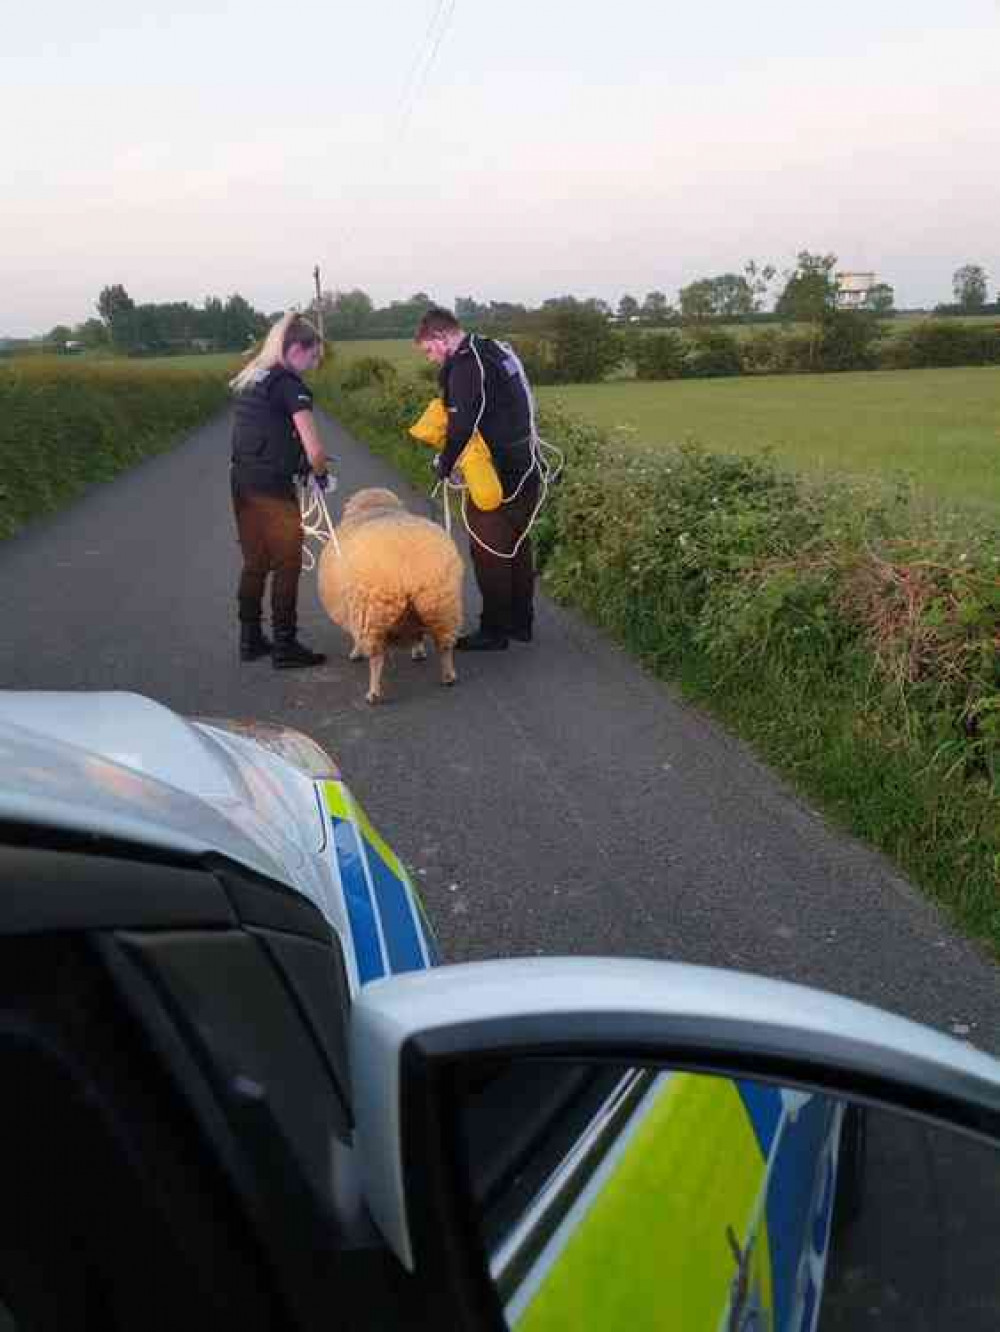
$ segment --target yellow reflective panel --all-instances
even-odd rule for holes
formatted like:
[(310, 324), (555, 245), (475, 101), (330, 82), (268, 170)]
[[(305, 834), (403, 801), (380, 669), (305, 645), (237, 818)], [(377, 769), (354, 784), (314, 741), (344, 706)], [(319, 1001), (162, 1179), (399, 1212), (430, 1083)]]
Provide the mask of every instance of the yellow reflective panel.
[(333, 816), (341, 819), (348, 820), (352, 818), (349, 799), (342, 783), (331, 781), (322, 782), (323, 796), (328, 810)]
[(772, 1295), (764, 1209), (766, 1165), (736, 1085), (724, 1079), (675, 1073), (654, 1092), (629, 1143), (581, 1217), (571, 1213), (538, 1261), (545, 1274), (520, 1316), (516, 1316), (516, 1295), (509, 1310), (518, 1332), (604, 1332), (611, 1327), (717, 1332), (724, 1328), (740, 1265), (733, 1242), (745, 1256), (738, 1311), (757, 1310), (756, 1330), (766, 1332), (771, 1326)]
[(409, 881), (398, 858), (385, 841), (374, 828), (365, 812), (356, 799), (352, 799), (353, 815), (364, 838), (369, 845), (380, 857), (392, 873), (405, 882)]

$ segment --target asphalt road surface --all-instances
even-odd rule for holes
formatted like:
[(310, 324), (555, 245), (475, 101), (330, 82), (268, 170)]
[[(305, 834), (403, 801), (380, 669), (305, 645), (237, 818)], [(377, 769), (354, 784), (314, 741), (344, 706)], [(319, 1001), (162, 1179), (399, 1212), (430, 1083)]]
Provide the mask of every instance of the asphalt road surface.
[[(441, 689), (435, 659), (415, 664), (401, 652), (386, 665), (386, 704), (372, 709), (364, 700), (368, 668), (347, 660), (347, 638), (324, 617), (311, 575), (303, 575), (301, 630), (305, 642), (332, 654), (325, 667), (276, 673), (268, 662), (238, 663), (235, 600), (239, 561), (228, 495), (228, 419), (225, 415), (111, 484), (95, 488), (68, 511), (0, 544), (0, 688), (135, 690), (190, 714), (248, 716), (291, 724), (313, 735), (336, 755), (355, 793), (415, 875), (448, 961), (522, 954), (628, 954), (728, 966), (812, 984), (888, 1007), (1000, 1053), (1000, 994), (995, 967), (978, 948), (960, 939), (883, 858), (830, 827), (737, 741), (650, 676), (579, 617), (541, 599), (535, 643), (500, 654), (458, 655), (459, 684)], [(427, 512), (427, 501), (328, 419), (321, 420), (341, 481), (333, 506), (362, 485), (391, 484), (413, 508)], [(466, 611), (472, 624), (478, 604), (470, 581)]]

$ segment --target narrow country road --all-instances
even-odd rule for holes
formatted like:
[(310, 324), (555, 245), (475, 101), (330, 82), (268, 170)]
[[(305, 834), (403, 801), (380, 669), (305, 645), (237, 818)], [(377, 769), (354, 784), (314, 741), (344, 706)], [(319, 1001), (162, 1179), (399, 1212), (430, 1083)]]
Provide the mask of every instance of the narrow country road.
[[(575, 615), (542, 601), (536, 643), (485, 656), (458, 657), (459, 686), (440, 689), (434, 660), (417, 665), (400, 653), (386, 667), (387, 704), (374, 710), (364, 702), (366, 667), (346, 660), (347, 639), (324, 618), (311, 576), (303, 576), (302, 637), (332, 655), (327, 665), (311, 672), (275, 673), (267, 661), (241, 666), (237, 661), (234, 589), (239, 565), (227, 489), (228, 419), (222, 416), (165, 454), (89, 494), (68, 511), (0, 545), (0, 688), (132, 689), (191, 714), (252, 716), (291, 724), (315, 736), (336, 755), (356, 793), (415, 875), (449, 961), (531, 953), (630, 954), (730, 966), (808, 983), (880, 1004), (1000, 1052), (1000, 988), (994, 966), (979, 949), (961, 940), (884, 859), (830, 828), (734, 739), (685, 704)], [(322, 423), (341, 478), (334, 504), (362, 485), (390, 484), (418, 510), (427, 502), (326, 417)]]

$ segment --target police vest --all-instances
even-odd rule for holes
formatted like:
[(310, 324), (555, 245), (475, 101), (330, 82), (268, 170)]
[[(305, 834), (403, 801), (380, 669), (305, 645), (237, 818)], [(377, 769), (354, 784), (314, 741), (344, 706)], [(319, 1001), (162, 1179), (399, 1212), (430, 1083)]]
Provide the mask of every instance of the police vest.
[(264, 373), (236, 396), (234, 406), (235, 419), (232, 441), (232, 459), (234, 479), (251, 489), (282, 491), (288, 488), (294, 475), (307, 470), (308, 465), (302, 445), (294, 428), (286, 402), (287, 394), (279, 391), (290, 387), (288, 380), (294, 381), (294, 387), (302, 388), (301, 379), (282, 367), (276, 367)]

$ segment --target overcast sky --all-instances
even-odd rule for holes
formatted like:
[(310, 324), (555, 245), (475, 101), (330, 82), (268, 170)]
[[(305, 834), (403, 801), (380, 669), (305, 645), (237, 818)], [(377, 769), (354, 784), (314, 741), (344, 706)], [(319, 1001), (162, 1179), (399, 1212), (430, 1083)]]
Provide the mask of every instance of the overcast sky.
[(987, 267), (992, 299), (1000, 279), (1000, 0), (846, 0), (823, 6), (783, 0), (720, 0), (700, 5), (671, 0), (488, 0), (301, 0), (285, 5), (255, 0), (38, 0), (6, 7), (0, 41), (0, 116), (4, 145), (0, 193), (0, 334), (33, 333), (90, 316), (101, 286), (120, 281), (138, 303), (241, 293), (266, 312), (309, 299), (312, 265), (320, 262), (325, 287), (366, 289), (379, 304), (423, 289), (449, 304), (456, 294), (531, 302), (563, 292), (609, 299), (659, 288), (670, 296), (694, 278), (740, 268), (749, 256), (787, 268), (800, 248), (835, 252), (845, 268), (875, 269), (906, 306), (949, 300), (952, 271), (967, 261)]

